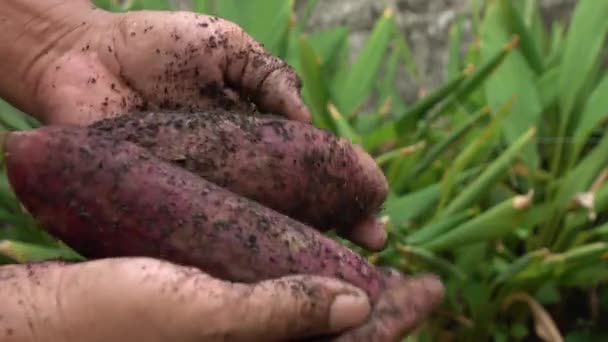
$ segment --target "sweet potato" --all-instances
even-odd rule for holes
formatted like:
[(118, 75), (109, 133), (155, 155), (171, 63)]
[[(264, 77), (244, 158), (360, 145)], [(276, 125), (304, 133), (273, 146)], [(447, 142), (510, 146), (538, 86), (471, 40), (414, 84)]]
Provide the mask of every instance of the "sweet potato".
[(126, 141), (116, 141), (104, 136), (97, 130), (73, 127), (48, 126), (29, 131), (8, 133), (4, 138), (4, 153), (10, 184), (25, 207), (52, 233), (86, 257), (93, 258), (127, 256), (149, 256), (197, 267), (218, 278), (248, 283), (293, 274), (311, 274), (337, 277), (365, 290), (373, 301), (389, 282), (382, 272), (356, 253), (332, 240), (311, 227), (218, 186), (184, 169), (160, 159), (139, 145)]
[(176, 164), (216, 184), (260, 203), (288, 216), (321, 230), (333, 229), (348, 230), (375, 214), (386, 197), (388, 188), (386, 179), (371, 157), (357, 147), (331, 133), (306, 124), (271, 116), (248, 116), (242, 113), (214, 110), (195, 113), (148, 113), (127, 115), (98, 122), (90, 126), (115, 140), (126, 140), (144, 147), (162, 159)]

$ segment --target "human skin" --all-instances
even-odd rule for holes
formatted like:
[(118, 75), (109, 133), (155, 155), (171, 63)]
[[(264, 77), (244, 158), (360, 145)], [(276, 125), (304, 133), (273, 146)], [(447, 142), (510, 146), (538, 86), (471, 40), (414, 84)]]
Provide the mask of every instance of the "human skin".
[[(249, 108), (252, 101), (260, 109), (305, 122), (310, 122), (310, 115), (299, 96), (299, 80), (289, 66), (268, 54), (237, 25), (223, 20), (187, 12), (138, 12), (115, 14), (96, 9), (86, 0), (4, 0), (0, 6), (0, 96), (45, 124), (66, 124), (87, 125), (100, 119), (143, 110), (174, 110), (195, 111), (214, 107)], [(158, 260), (134, 258), (93, 260), (79, 264), (48, 263), (0, 267), (0, 300), (3, 304), (0, 314), (0, 336), (3, 341), (142, 341), (291, 340), (316, 335), (338, 335), (339, 340), (392, 341), (405, 336), (422, 322), (441, 299), (443, 290), (438, 280), (430, 276), (405, 279), (382, 296), (374, 309), (361, 291), (334, 279), (296, 276), (249, 285), (228, 283), (211, 277), (197, 270)], [(375, 237), (384, 232), (355, 230), (359, 241)]]

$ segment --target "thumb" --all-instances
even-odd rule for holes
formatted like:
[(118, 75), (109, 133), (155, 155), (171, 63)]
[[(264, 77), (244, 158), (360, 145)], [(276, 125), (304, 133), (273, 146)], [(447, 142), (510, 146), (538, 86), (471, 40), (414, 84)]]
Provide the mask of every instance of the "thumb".
[(332, 335), (364, 323), (371, 312), (371, 307), (368, 297), (360, 290), (352, 286), (330, 278), (307, 276), (292, 276), (263, 282), (237, 290), (246, 292), (246, 296), (236, 296), (238, 302), (233, 304), (242, 308), (236, 311), (233, 321), (236, 326), (232, 331), (251, 340), (268, 341), (278, 341), (291, 340), (314, 336)]

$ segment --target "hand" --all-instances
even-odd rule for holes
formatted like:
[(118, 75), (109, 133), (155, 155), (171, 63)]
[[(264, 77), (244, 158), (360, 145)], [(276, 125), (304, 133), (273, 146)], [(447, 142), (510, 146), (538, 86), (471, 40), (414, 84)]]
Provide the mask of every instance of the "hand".
[[(228, 109), (250, 106), (249, 98), (264, 111), (283, 115), (295, 120), (309, 121), (311, 116), (299, 97), (300, 81), (290, 66), (266, 52), (262, 46), (235, 24), (222, 19), (188, 12), (171, 12), (141, 11), (122, 14), (110, 13), (92, 7), (87, 0), (65, 1), (51, 0), (48, 5), (37, 4), (35, 0), (9, 0), (9, 8), (11, 2), (29, 9), (33, 18), (14, 19), (24, 15), (20, 12), (6, 14), (6, 22), (0, 21), (0, 27), (18, 31), (5, 39), (25, 41), (20, 51), (10, 52), (21, 47), (7, 46), (8, 56), (13, 63), (3, 63), (7, 73), (21, 72), (12, 79), (24, 79), (30, 86), (16, 87), (14, 83), (2, 87), (6, 97), (47, 123), (66, 123), (87, 124), (99, 119), (141, 110), (179, 110), (194, 111), (206, 108), (221, 107)], [(50, 37), (48, 44), (39, 44), (45, 35)], [(50, 25), (56, 26), (51, 33), (44, 29)], [(29, 37), (37, 32), (41, 37)], [(45, 46), (42, 53), (39, 45)], [(26, 46), (31, 39), (31, 46)]]
[[(415, 327), (429, 312), (441, 290), (435, 278), (421, 277), (385, 294), (378, 303), (371, 320), (366, 321), (370, 312), (370, 305), (365, 294), (358, 289), (333, 279), (305, 276), (293, 276), (252, 285), (234, 284), (211, 278), (198, 270), (148, 258), (117, 258), (74, 264), (50, 262), (21, 266), (0, 266), (0, 297), (3, 309), (0, 314), (0, 336), (2, 341), (9, 342), (41, 340), (48, 341), (114, 341), (118, 342), (145, 341), (149, 342), (184, 341), (284, 341), (319, 336), (335, 335), (349, 328), (357, 327), (337, 337), (335, 341), (396, 341)], [(411, 310), (417, 314), (408, 314), (407, 310)]]
[[(0, 7), (0, 28), (8, 22), (10, 28), (3, 33), (31, 44), (18, 44), (5, 54), (16, 63), (0, 64), (0, 69), (13, 65), (0, 80), (0, 94), (24, 111), (35, 116), (46, 124), (67, 124), (86, 125), (100, 119), (142, 110), (200, 110), (210, 107), (248, 107), (251, 100), (264, 110), (277, 113), (296, 120), (309, 121), (309, 114), (299, 98), (298, 78), (287, 65), (264, 52), (259, 45), (234, 24), (218, 19), (182, 12), (136, 12), (125, 14), (112, 14), (91, 8), (87, 1), (68, 2), (52, 0), (40, 10), (40, 2), (33, 0), (8, 0), (8, 5)], [(390, 341), (404, 336), (422, 321), (442, 297), (441, 285), (433, 278), (418, 278), (399, 282), (380, 299), (370, 316), (369, 304), (359, 304), (339, 311), (347, 316), (344, 325), (331, 325), (328, 312), (336, 287), (357, 291), (335, 280), (307, 277), (293, 277), (250, 286), (225, 283), (194, 270), (155, 260), (117, 259), (95, 261), (74, 265), (51, 263), (23, 266), (11, 266), (0, 269), (0, 280), (7, 272), (19, 275), (9, 286), (0, 290), (0, 297), (16, 299), (5, 334), (15, 336), (18, 328), (26, 334), (35, 332), (48, 336), (67, 334), (66, 340), (121, 340), (110, 335), (117, 332), (129, 342), (128, 334), (152, 341), (190, 340), (197, 341), (219, 334), (252, 340), (279, 340), (330, 334), (351, 328), (339, 337), (345, 340)], [(11, 21), (19, 23), (18, 16), (1, 17), (11, 3), (31, 5), (32, 17), (15, 27), (26, 31), (10, 34)], [(384, 231), (372, 231), (356, 227), (350, 238), (360, 242), (385, 240)], [(166, 290), (171, 279), (175, 288), (187, 298), (203, 298), (208, 300), (182, 304)], [(29, 297), (31, 307), (44, 308), (34, 324), (32, 311), (19, 306), (19, 300), (26, 304)], [(293, 296), (293, 283), (309, 297), (320, 291), (323, 299)], [(135, 273), (142, 262), (155, 272)], [(135, 323), (147, 322), (155, 329), (138, 329)], [(244, 306), (231, 304), (234, 297), (245, 300)], [(45, 30), (50, 24), (46, 20), (57, 24), (52, 32)], [(79, 304), (71, 308), (64, 306), (71, 299)], [(54, 299), (63, 297), (61, 309), (57, 307)], [(190, 282), (177, 282), (186, 273)], [(46, 39), (31, 32), (50, 34)], [(157, 306), (152, 299), (166, 303)]]

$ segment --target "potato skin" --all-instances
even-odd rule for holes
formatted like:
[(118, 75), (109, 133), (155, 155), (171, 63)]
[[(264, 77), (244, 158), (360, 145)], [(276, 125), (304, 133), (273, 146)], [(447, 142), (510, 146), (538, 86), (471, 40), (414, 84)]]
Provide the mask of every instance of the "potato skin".
[(10, 184), (25, 207), (50, 232), (64, 241), (86, 257), (95, 258), (129, 256), (149, 256), (197, 267), (213, 276), (223, 279), (248, 283), (294, 274), (333, 275), (365, 290), (374, 301), (387, 284), (381, 272), (359, 255), (308, 226), (222, 188), (182, 168), (160, 160), (142, 147), (127, 141), (114, 141), (91, 129), (72, 127), (47, 126), (29, 131), (9, 133), (5, 138), (5, 157)]
[(387, 181), (373, 159), (355, 146), (331, 133), (303, 123), (272, 116), (254, 116), (219, 110), (191, 113), (172, 112), (131, 114), (98, 122), (90, 127), (113, 139), (130, 141), (144, 147), (161, 159), (172, 162), (214, 183), (323, 231), (330, 229), (349, 230), (364, 219), (375, 214), (386, 197), (388, 190)]

